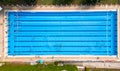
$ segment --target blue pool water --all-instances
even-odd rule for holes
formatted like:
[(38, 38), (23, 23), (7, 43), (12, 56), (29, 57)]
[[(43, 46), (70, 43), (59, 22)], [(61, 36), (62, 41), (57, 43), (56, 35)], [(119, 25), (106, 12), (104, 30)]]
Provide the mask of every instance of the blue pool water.
[(90, 12), (85, 11), (77, 12), (73, 11), (63, 12), (21, 12), (16, 12), (12, 11), (14, 12), (8, 12), (8, 24), (9, 28), (8, 33), (8, 55), (117, 55), (117, 11), (88, 11)]

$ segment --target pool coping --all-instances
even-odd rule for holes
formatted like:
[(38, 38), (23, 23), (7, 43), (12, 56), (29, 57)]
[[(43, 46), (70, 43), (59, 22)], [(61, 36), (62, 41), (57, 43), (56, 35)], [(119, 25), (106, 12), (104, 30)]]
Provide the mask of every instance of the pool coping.
[(117, 33), (118, 36), (117, 37), (118, 43), (117, 41), (118, 45), (117, 48), (118, 54), (116, 55), (14, 55), (16, 56), (12, 55), (8, 55), (7, 51), (8, 53), (8, 46), (7, 48), (8, 44), (6, 44), (6, 41), (8, 41), (8, 38), (6, 33), (8, 28), (7, 26), (6, 28), (7, 24), (7, 18), (6, 20), (7, 16), (5, 16), (5, 13), (8, 12), (28, 12), (26, 11), (33, 12), (68, 12), (73, 11), (80, 12), (84, 11), (85, 12), (90, 11), (88, 12), (93, 11), (117, 11), (117, 15), (118, 13), (117, 18), (119, 19), (119, 9), (113, 9), (101, 10), (103, 9), (99, 10), (94, 10), (90, 9), (92, 10), (4, 10), (4, 16), (5, 20), (4, 25), (4, 32), (5, 30), (4, 35), (4, 41), (5, 39), (4, 44), (4, 49), (5, 47), (4, 53), (6, 57), (11, 57), (9, 58), (14, 57), (24, 57), (22, 58), (27, 57), (49, 57), (53, 56), (58, 57), (111, 57), (120, 58), (120, 50), (119, 46), (120, 48), (119, 42), (119, 38), (120, 40), (118, 33), (119, 35), (120, 34), (119, 31), (119, 27), (120, 29), (119, 25), (119, 21), (118, 19), (117, 22), (118, 25), (117, 30), (118, 30)]
[(99, 10), (91, 10), (93, 9), (87, 10), (54, 10), (50, 9), (52, 10), (6, 10), (3, 12), (74, 12), (72, 11), (79, 12), (86, 12), (99, 11), (117, 11), (117, 9), (111, 9), (103, 10), (105, 9), (101, 10), (103, 9)]

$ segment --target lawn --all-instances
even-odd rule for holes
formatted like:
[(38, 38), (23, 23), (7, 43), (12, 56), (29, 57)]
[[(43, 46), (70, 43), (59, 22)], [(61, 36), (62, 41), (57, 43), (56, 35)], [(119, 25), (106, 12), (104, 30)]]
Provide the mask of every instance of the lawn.
[[(54, 63), (48, 64), (39, 64), (35, 65), (25, 64), (21, 63), (23, 64), (11, 63), (5, 63), (5, 66), (4, 64), (1, 68), (0, 66), (0, 71), (63, 71), (61, 70), (65, 71), (63, 70), (70, 71), (77, 71), (79, 70), (75, 67), (77, 66), (72, 65), (68, 65), (58, 66)], [(83, 71), (120, 71), (120, 69), (107, 69), (93, 68), (85, 68), (85, 70)]]
[(60, 71), (64, 70), (69, 71), (77, 71), (79, 70), (75, 67), (77, 66), (72, 65), (68, 65), (58, 66), (54, 64), (46, 64), (48, 65), (42, 64), (33, 65), (27, 64), (20, 64), (10, 63), (6, 63), (6, 64), (1, 67), (0, 66), (0, 71)]

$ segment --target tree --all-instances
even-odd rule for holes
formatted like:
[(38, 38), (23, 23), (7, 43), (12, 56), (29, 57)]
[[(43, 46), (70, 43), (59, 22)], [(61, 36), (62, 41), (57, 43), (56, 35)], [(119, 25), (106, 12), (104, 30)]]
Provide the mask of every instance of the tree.
[(30, 5), (35, 5), (37, 2), (37, 0), (24, 0), (25, 4)]
[(15, 4), (16, 1), (14, 0), (0, 0), (0, 4), (3, 5)]
[(53, 0), (53, 5), (70, 5), (71, 4), (73, 0)]
[(95, 5), (97, 3), (101, 1), (99, 0), (83, 0), (82, 3), (83, 4), (91, 5)]

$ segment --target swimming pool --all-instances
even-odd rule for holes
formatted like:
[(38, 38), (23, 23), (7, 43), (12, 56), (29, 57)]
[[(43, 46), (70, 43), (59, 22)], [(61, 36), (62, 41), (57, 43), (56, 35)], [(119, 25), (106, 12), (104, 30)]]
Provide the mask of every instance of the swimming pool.
[(44, 11), (8, 11), (8, 55), (117, 55), (117, 11), (48, 11), (50, 12)]

